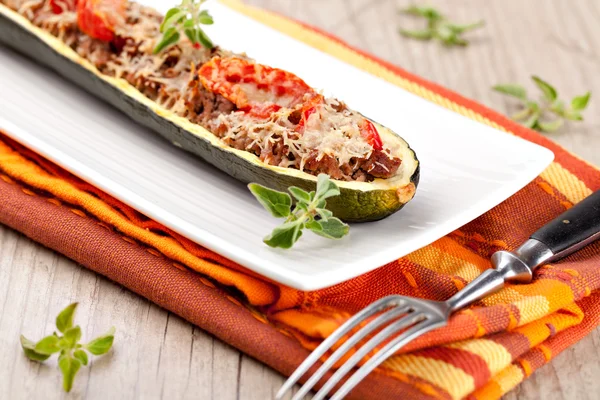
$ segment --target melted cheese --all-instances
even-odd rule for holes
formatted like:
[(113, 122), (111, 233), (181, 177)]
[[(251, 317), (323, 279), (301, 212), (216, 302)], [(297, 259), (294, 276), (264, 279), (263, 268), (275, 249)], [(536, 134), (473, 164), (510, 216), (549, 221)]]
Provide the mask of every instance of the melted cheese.
[[(262, 160), (273, 163), (272, 155), (272, 147), (281, 141), (288, 154), (279, 154), (275, 164), (282, 167), (295, 167), (304, 172), (306, 162), (310, 159), (322, 160), (326, 156), (333, 157), (339, 166), (351, 163), (352, 159), (369, 158), (373, 150), (372, 146), (361, 135), (359, 125), (363, 117), (356, 113), (349, 110), (337, 111), (338, 101), (329, 98), (309, 117), (302, 135), (295, 130), (297, 126), (289, 121), (290, 114), (297, 109), (283, 108), (275, 113), (267, 120), (259, 120), (241, 112), (234, 112), (228, 115), (219, 115), (212, 125), (225, 127), (226, 131), (221, 137), (226, 143), (239, 142), (245, 143), (245, 150), (251, 151), (259, 147)], [(390, 157), (394, 150), (390, 143), (384, 142), (384, 150)]]

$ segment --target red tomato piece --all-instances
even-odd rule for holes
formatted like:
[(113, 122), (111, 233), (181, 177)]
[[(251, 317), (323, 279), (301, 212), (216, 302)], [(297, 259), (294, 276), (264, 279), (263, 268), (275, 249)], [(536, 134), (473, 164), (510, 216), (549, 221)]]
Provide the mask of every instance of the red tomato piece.
[(125, 9), (125, 0), (78, 0), (77, 5), (77, 16), (79, 29), (91, 37), (100, 40), (109, 42), (115, 38), (114, 30), (116, 22), (124, 17)]
[(374, 150), (382, 150), (383, 147), (383, 143), (379, 134), (375, 126), (368, 119), (364, 119), (360, 126), (361, 134), (368, 144), (372, 146)]
[(49, 0), (49, 3), (51, 7), (54, 14), (60, 14), (64, 11), (73, 11), (77, 8), (76, 7), (77, 0)]
[(267, 118), (282, 107), (292, 108), (303, 102), (306, 94), (317, 96), (316, 92), (297, 76), (289, 72), (235, 57), (229, 58), (215, 57), (200, 68), (198, 74), (204, 87), (212, 92), (220, 94), (235, 104), (237, 108), (248, 113), (261, 118)]

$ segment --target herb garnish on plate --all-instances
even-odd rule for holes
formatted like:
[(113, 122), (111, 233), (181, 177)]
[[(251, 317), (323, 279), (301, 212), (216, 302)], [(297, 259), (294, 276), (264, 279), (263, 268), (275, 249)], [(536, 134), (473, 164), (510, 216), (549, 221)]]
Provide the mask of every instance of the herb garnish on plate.
[(349, 226), (337, 218), (333, 216), (332, 212), (326, 209), (326, 199), (340, 194), (339, 187), (325, 174), (319, 174), (316, 191), (308, 192), (300, 188), (292, 186), (288, 190), (297, 202), (292, 210), (292, 197), (287, 193), (274, 190), (255, 183), (247, 185), (251, 192), (263, 206), (267, 210), (276, 218), (285, 218), (285, 222), (273, 230), (271, 234), (264, 238), (263, 242), (272, 247), (278, 247), (286, 249), (291, 248), (297, 240), (301, 237), (303, 229), (308, 229), (321, 236), (332, 239), (340, 239), (349, 232)]

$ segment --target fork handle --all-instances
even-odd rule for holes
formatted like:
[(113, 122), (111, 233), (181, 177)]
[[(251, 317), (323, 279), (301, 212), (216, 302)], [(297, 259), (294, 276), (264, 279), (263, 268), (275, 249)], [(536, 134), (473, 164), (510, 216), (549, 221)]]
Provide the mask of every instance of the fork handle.
[(465, 307), (501, 289), (506, 282), (527, 283), (532, 280), (534, 270), (544, 264), (561, 259), (600, 238), (600, 189), (533, 233), (528, 240), (514, 252), (498, 251), (492, 255), (492, 263), (494, 267), (485, 271), (447, 301), (449, 312), (453, 312)]
[(565, 257), (592, 242), (600, 237), (600, 190), (595, 192), (568, 210), (536, 231), (530, 238), (538, 241), (544, 244), (553, 254), (550, 261), (555, 261)]

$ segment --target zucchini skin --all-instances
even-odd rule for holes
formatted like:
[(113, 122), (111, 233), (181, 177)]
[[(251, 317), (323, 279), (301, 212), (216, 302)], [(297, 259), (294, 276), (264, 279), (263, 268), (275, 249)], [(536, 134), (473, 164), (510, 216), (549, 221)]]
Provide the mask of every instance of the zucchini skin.
[[(115, 86), (105, 81), (88, 69), (56, 51), (34, 32), (27, 29), (0, 12), (0, 41), (20, 53), (37, 62), (50, 68), (63, 77), (120, 110), (136, 122), (154, 131), (170, 142), (178, 144), (181, 148), (198, 156), (239, 181), (246, 183), (255, 182), (274, 189), (284, 191), (291, 186), (297, 186), (310, 191), (315, 189), (316, 181), (273, 171), (268, 164), (250, 162), (225, 149), (214, 145), (207, 140), (162, 117), (146, 105), (139, 102)], [(365, 222), (383, 219), (401, 209), (413, 196), (419, 181), (420, 165), (413, 150), (414, 160), (419, 164), (410, 178), (410, 195), (402, 197), (397, 191), (397, 187), (364, 191), (359, 189), (340, 187), (341, 195), (328, 199), (327, 207), (337, 217), (347, 222)]]

